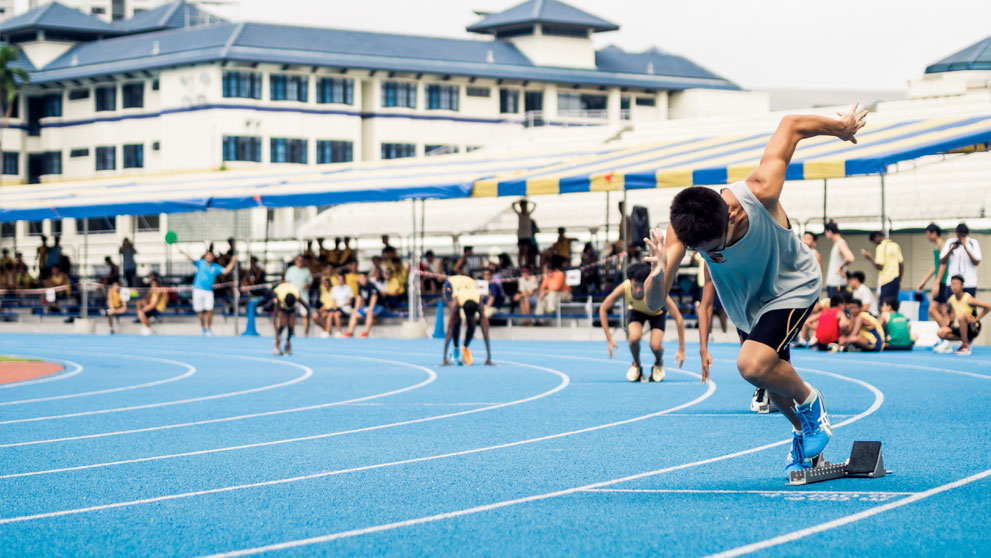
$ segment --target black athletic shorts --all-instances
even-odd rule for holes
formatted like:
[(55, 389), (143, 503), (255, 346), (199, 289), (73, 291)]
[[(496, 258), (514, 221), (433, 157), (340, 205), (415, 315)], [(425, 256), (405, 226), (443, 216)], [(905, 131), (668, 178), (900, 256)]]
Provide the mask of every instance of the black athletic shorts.
[(935, 298), (933, 302), (942, 304), (947, 303), (952, 293), (951, 293), (949, 285), (943, 284), (937, 289), (937, 294)]
[(641, 324), (648, 323), (652, 329), (657, 330), (664, 331), (666, 322), (667, 315), (666, 311), (656, 315), (650, 315), (634, 310), (629, 310), (628, 315), (628, 322), (632, 323), (636, 322)]
[[(979, 321), (975, 323), (968, 323), (968, 340), (972, 340), (976, 339), (979, 335), (981, 330), (981, 325)], [(951, 326), (950, 329), (951, 334), (961, 339), (962, 339), (961, 331), (959, 326)]]
[(800, 331), (807, 318), (812, 312), (815, 304), (807, 308), (781, 309), (768, 311), (761, 317), (748, 334), (738, 329), (738, 333), (742, 344), (745, 340), (752, 340), (768, 346), (775, 350), (781, 360), (790, 361), (790, 343)]

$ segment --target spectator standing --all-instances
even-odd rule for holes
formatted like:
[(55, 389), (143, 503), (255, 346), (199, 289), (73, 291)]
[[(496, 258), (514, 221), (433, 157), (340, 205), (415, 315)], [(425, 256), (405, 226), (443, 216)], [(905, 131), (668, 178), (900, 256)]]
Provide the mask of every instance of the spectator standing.
[(876, 244), (875, 255), (871, 256), (866, 250), (862, 250), (862, 255), (879, 270), (878, 279), (878, 298), (882, 300), (893, 297), (897, 299), (900, 288), (900, 281), (904, 268), (904, 262), (900, 246), (878, 230), (869, 234), (869, 239)]
[(347, 264), (353, 261), (356, 261), (356, 257), (353, 249), (349, 245), (351, 237), (344, 237), (343, 241), (344, 245), (341, 256), (342, 264)]
[(15, 259), (11, 257), (10, 249), (4, 248), (2, 250), (2, 257), (0, 257), (0, 289), (11, 289), (15, 288), (16, 267)]
[(927, 240), (936, 246), (933, 250), (934, 260), (934, 265), (916, 287), (916, 292), (922, 292), (929, 279), (935, 276), (935, 281), (931, 293), (933, 302), (929, 307), (928, 315), (942, 327), (946, 325), (948, 319), (947, 310), (947, 303), (949, 295), (948, 276), (947, 265), (941, 261), (940, 257), (942, 245), (942, 229), (934, 223), (930, 223), (925, 230)]
[(195, 259), (180, 248), (179, 252), (193, 262), (196, 268), (193, 284), (193, 309), (198, 314), (203, 336), (213, 336), (212, 323), (214, 304), (214, 292), (213, 288), (217, 277), (231, 272), (236, 262), (236, 256), (232, 257), (226, 268), (214, 262), (214, 255), (212, 251), (207, 251), (201, 259)]
[(473, 246), (465, 246), (462, 255), (456, 262), (453, 269), (454, 274), (459, 275), (471, 276), (472, 266), (470, 259), (473, 255)]
[(384, 271), (383, 286), (380, 290), (384, 296), (384, 305), (389, 308), (394, 308), (404, 301), (402, 285), (400, 281), (394, 272), (392, 267), (386, 267)]
[(336, 268), (344, 265), (346, 262), (343, 257), (343, 251), (341, 248), (341, 244), (342, 240), (341, 237), (335, 237), (333, 250), (329, 251), (328, 258), (328, 263)]
[(359, 281), (358, 294), (355, 298), (354, 310), (351, 314), (348, 330), (342, 337), (352, 337), (359, 317), (365, 317), (365, 324), (364, 329), (360, 336), (362, 338), (368, 337), (376, 315), (380, 314), (384, 309), (379, 303), (382, 297), (380, 292), (372, 283), (367, 274), (362, 273), (359, 277)]
[(324, 241), (325, 239), (321, 237), (316, 239), (318, 246), (318, 258), (320, 263), (322, 267), (329, 263), (331, 258), (331, 250), (324, 247)]
[(803, 235), (803, 243), (811, 249), (814, 255), (821, 271), (823, 271), (823, 266), (822, 257), (816, 247), (818, 237), (815, 233), (807, 231)]
[(347, 263), (345, 275), (344, 274), (345, 283), (352, 289), (353, 297), (357, 297), (360, 283), (360, 276), (357, 270), (357, 263), (354, 259)]
[(119, 266), (115, 264), (110, 256), (105, 256), (104, 262), (107, 267), (107, 273), (101, 281), (102, 284), (109, 286), (119, 282), (120, 278)]
[(124, 238), (118, 252), (121, 256), (121, 268), (123, 272), (125, 282), (128, 287), (137, 287), (137, 268), (135, 258), (137, 252), (129, 238)]
[[(62, 248), (60, 244), (60, 236), (56, 235), (53, 240), (53, 244), (46, 253), (46, 267), (50, 270), (56, 267), (60, 267), (60, 262), (62, 255)], [(62, 271), (66, 271), (64, 267)]]
[(42, 281), (46, 280), (49, 276), (49, 269), (47, 265), (49, 247), (47, 244), (47, 237), (41, 234), (40, 238), (41, 242), (36, 251), (36, 255), (39, 274), (39, 280)]
[(969, 236), (969, 227), (964, 223), (959, 223), (956, 228), (956, 238), (947, 240), (941, 252), (940, 262), (946, 264), (948, 273), (951, 277), (959, 275), (963, 278), (963, 291), (976, 297), (977, 284), (977, 266), (981, 263), (982, 255), (979, 244), (976, 240)]
[(168, 301), (168, 292), (161, 285), (157, 275), (153, 275), (149, 278), (150, 286), (145, 297), (138, 302), (137, 307), (137, 313), (142, 325), (141, 335), (149, 335), (153, 332), (150, 326), (150, 319), (161, 315), (165, 311)]
[[(294, 285), (298, 289), (302, 296), (307, 296), (313, 283), (313, 276), (306, 259), (302, 253), (295, 258), (295, 263), (286, 270), (284, 280)], [(308, 334), (310, 326), (310, 317), (305, 307), (301, 306), (299, 309), (303, 316), (304, 322), (304, 336)]]
[(109, 285), (107, 292), (107, 304), (106, 315), (111, 335), (115, 334), (114, 322), (114, 318), (119, 316), (127, 312), (127, 300), (122, 296), (119, 280), (113, 280)]
[(572, 299), (570, 289), (566, 283), (565, 273), (558, 268), (547, 264), (544, 269), (544, 276), (541, 282), (536, 311), (537, 314), (547, 314), (556, 312), (562, 302), (567, 302)]
[(862, 271), (847, 272), (847, 278), (848, 282), (847, 287), (850, 291), (853, 298), (858, 299), (870, 314), (876, 316), (878, 315), (878, 306), (877, 301), (871, 289), (864, 284), (865, 279), (865, 275)]
[(825, 226), (825, 236), (833, 242), (827, 267), (822, 273), (825, 277), (828, 297), (836, 296), (842, 288), (847, 285), (847, 278), (846, 267), (855, 260), (854, 256), (847, 243), (843, 238), (838, 227), (835, 222), (830, 221)]
[(551, 247), (553, 261), (557, 267), (565, 267), (571, 264), (571, 243), (578, 239), (566, 237), (566, 229), (563, 227), (558, 227), (558, 237), (555, 242)]
[(583, 287), (586, 292), (595, 292), (599, 291), (601, 278), (600, 277), (598, 261), (598, 254), (591, 242), (585, 244), (583, 251), (580, 264), (582, 268), (582, 283)]
[(383, 256), (387, 255), (390, 252), (395, 252), (395, 248), (390, 244), (390, 239), (389, 235), (382, 235), (381, 240), (383, 245), (382, 252)]
[(521, 267), (532, 266), (535, 253), (534, 248), (535, 244), (534, 239), (534, 224), (532, 218), (532, 213), (535, 208), (535, 204), (525, 199), (512, 203), (511, 207), (518, 216), (518, 247), (519, 251), (518, 260)]
[(496, 314), (505, 302), (505, 295), (501, 283), (495, 279), (492, 269), (486, 269), (483, 273), (483, 279), (487, 284), (487, 295), (484, 299), (483, 313), (486, 318), (490, 318)]
[[(428, 250), (424, 255), (424, 262), (421, 270), (437, 275), (444, 275), (444, 268), (443, 261), (439, 258), (437, 258), (432, 250)], [(422, 279), (424, 293), (431, 295), (440, 293), (443, 282), (442, 278), (436, 277), (424, 276)]]

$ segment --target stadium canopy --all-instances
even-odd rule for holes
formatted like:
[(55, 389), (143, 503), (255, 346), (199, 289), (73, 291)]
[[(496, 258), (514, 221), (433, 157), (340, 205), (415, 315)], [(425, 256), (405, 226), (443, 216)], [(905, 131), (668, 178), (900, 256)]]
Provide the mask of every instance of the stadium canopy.
[[(711, 137), (698, 137), (666, 140), (647, 145), (630, 146), (591, 157), (556, 162), (546, 167), (523, 172), (511, 177), (491, 177), (476, 181), (473, 190), (474, 197), (520, 196), (726, 184), (745, 179), (757, 166), (772, 131), (756, 133)], [(884, 173), (888, 165), (920, 157), (991, 145), (991, 112), (977, 116), (869, 123), (857, 136), (858, 144), (842, 142), (832, 137), (815, 137), (800, 143), (786, 174), (786, 180), (824, 179)]]

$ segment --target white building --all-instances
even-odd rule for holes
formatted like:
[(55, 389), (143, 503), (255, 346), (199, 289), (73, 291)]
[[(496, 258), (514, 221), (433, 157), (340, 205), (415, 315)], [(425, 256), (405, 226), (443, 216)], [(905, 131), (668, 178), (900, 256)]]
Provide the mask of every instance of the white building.
[[(169, 0), (62, 0), (63, 4), (85, 14), (89, 14), (107, 22), (113, 22), (131, 18), (143, 12), (157, 8), (169, 2)], [(238, 0), (189, 0), (190, 4), (228, 5), (236, 4)], [(50, 2), (52, 0), (29, 0), (28, 9), (33, 10)], [(14, 0), (0, 0), (0, 8), (9, 4), (8, 17), (14, 13)], [(4, 15), (0, 14), (0, 19), (4, 19)]]

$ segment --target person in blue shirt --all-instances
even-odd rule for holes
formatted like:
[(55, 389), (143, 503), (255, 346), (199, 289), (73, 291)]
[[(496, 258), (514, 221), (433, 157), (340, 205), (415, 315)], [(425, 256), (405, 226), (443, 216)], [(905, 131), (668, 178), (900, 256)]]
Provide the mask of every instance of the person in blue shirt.
[(214, 294), (213, 289), (217, 276), (228, 274), (232, 271), (236, 261), (236, 255), (232, 255), (226, 268), (214, 262), (214, 254), (208, 250), (201, 259), (195, 259), (180, 248), (179, 252), (193, 262), (196, 268), (193, 284), (193, 309), (198, 315), (201, 325), (203, 336), (212, 336), (212, 321), (214, 305)]

